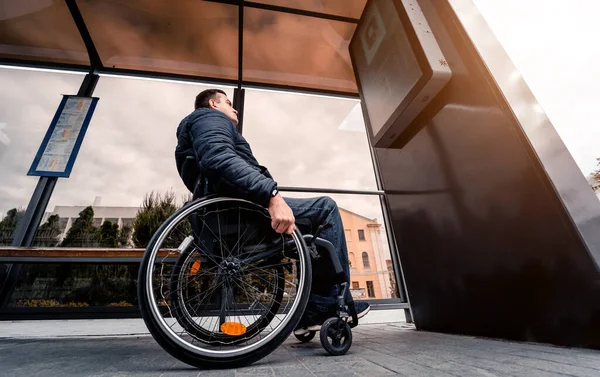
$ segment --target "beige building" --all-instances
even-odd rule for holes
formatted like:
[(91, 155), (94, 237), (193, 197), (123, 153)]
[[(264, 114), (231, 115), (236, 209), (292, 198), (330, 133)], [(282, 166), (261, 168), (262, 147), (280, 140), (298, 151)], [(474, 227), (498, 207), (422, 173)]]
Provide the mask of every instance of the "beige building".
[(354, 298), (359, 299), (384, 299), (392, 297), (392, 285), (390, 279), (390, 273), (388, 269), (389, 252), (382, 233), (382, 225), (375, 220), (367, 218), (344, 209), (340, 207), (348, 248), (351, 277), (351, 291)]

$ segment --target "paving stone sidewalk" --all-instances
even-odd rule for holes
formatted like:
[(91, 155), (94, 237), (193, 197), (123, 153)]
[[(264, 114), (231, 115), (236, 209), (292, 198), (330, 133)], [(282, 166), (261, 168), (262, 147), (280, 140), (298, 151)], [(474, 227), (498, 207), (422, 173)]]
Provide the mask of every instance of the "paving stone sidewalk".
[(398, 375), (414, 377), (427, 376), (439, 377), (500, 376), (555, 376), (600, 377), (600, 351), (580, 349), (570, 349), (537, 344), (519, 343), (415, 331), (411, 326), (402, 323), (362, 325), (353, 330), (353, 344), (348, 354), (338, 357), (329, 356), (321, 347), (317, 337), (311, 343), (301, 344), (292, 336), (277, 350), (264, 359), (249, 367), (229, 370), (198, 370), (181, 363), (162, 350), (150, 336), (139, 336), (104, 338), (66, 339), (0, 339), (0, 375), (5, 377), (14, 376), (157, 376), (208, 376), (231, 377), (254, 376), (284, 377), (317, 376), (383, 376)]

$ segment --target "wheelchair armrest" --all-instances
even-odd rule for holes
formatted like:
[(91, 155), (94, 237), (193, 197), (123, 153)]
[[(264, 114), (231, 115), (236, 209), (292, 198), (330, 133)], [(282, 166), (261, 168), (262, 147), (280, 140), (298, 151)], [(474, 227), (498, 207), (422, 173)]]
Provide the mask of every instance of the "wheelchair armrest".
[[(334, 271), (336, 277), (339, 283), (347, 282), (349, 278), (344, 270), (338, 257), (335, 249), (332, 243), (324, 239), (317, 237), (314, 243), (317, 247), (318, 252), (323, 256), (323, 254), (327, 254), (326, 257), (331, 261)], [(307, 243), (313, 239), (313, 235), (304, 235), (305, 240)], [(321, 252), (322, 249), (325, 252)]]

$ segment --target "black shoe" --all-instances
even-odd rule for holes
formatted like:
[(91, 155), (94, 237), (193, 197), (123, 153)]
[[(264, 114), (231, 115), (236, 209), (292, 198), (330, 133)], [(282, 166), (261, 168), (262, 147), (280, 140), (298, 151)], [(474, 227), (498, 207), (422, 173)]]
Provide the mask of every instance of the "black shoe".
[[(357, 313), (357, 318), (359, 319), (365, 316), (370, 310), (370, 306), (367, 302), (363, 301), (355, 301), (355, 309)], [(351, 317), (349, 321), (353, 321)]]
[[(298, 326), (294, 332), (297, 335), (302, 335), (310, 331), (318, 331), (323, 323), (329, 318), (337, 316), (337, 303), (325, 305), (323, 301), (330, 301), (329, 297), (322, 300), (322, 296), (318, 296), (321, 300), (320, 305), (309, 301), (304, 315)], [(354, 301), (358, 320), (369, 313), (370, 309), (370, 305), (364, 301)], [(350, 317), (347, 322), (352, 322), (352, 317)], [(311, 294), (311, 299), (314, 297)], [(333, 299), (334, 302), (337, 299)]]

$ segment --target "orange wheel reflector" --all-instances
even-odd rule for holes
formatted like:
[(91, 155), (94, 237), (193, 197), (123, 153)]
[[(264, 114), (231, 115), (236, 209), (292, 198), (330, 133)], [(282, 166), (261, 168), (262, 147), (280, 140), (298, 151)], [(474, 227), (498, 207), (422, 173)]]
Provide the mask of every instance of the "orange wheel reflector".
[(198, 260), (196, 260), (192, 265), (190, 270), (191, 274), (196, 274), (200, 270), (201, 262)]
[(220, 327), (222, 332), (227, 335), (233, 336), (237, 336), (242, 335), (246, 333), (246, 326), (241, 323), (235, 322), (225, 322)]

